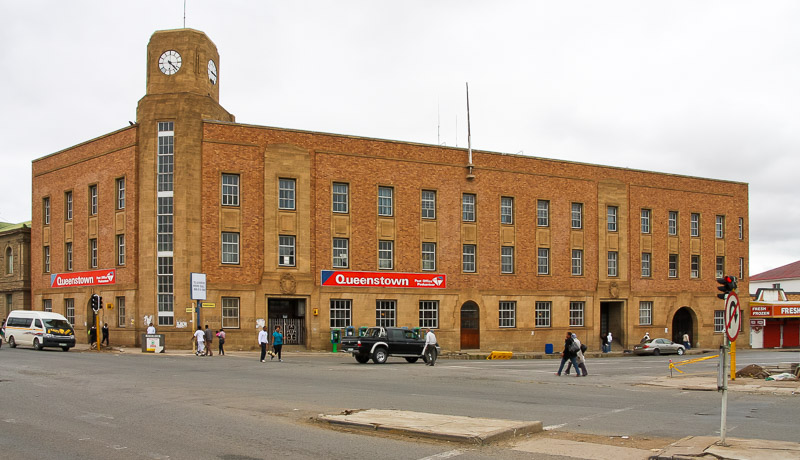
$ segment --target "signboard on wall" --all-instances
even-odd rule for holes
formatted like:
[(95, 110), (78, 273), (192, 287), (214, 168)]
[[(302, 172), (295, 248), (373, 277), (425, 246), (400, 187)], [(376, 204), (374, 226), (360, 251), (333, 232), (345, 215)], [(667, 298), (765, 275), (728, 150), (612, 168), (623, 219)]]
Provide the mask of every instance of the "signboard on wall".
[(207, 293), (206, 292), (206, 273), (190, 273), (191, 295), (191, 300), (206, 300)]
[(91, 271), (51, 274), (51, 288), (108, 285), (115, 283), (115, 269), (109, 269), (105, 270), (95, 270)]
[(751, 302), (750, 308), (751, 310), (751, 317), (772, 318), (800, 317), (800, 304), (794, 302), (788, 305), (769, 304), (767, 305), (755, 305)]
[(321, 286), (358, 287), (403, 288), (419, 288), (442, 289), (446, 288), (446, 275), (442, 274), (429, 273), (405, 273), (383, 272), (367, 272), (322, 270), (321, 275)]

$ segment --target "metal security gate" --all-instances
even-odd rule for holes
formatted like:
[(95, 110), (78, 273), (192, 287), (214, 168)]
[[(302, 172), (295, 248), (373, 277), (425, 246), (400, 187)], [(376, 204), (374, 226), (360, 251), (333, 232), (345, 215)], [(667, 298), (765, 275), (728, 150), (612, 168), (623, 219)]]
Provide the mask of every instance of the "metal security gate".
[(304, 318), (269, 318), (268, 326), (270, 335), (270, 344), (272, 343), (272, 339), (271, 335), (274, 331), (276, 326), (281, 326), (281, 331), (284, 337), (283, 341), (285, 345), (305, 345), (305, 337)]

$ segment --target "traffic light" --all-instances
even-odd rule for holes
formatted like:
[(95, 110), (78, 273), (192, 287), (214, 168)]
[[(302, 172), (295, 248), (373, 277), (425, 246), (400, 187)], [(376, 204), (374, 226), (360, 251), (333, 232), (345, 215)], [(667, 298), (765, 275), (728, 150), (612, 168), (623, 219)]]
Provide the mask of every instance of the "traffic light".
[(723, 293), (717, 294), (717, 297), (724, 300), (727, 296), (727, 294), (733, 291), (737, 288), (737, 277), (729, 275), (725, 275), (721, 278), (717, 278), (717, 282), (721, 285), (716, 288)]
[(90, 305), (95, 314), (96, 313), (97, 313), (99, 309), (101, 304), (101, 300), (100, 296), (96, 294), (92, 294), (90, 301)]

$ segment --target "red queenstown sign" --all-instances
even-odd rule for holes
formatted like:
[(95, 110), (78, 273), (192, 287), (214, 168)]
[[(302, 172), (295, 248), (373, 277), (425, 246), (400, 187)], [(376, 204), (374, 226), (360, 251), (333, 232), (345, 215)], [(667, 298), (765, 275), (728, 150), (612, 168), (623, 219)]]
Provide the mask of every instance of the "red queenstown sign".
[(73, 287), (103, 285), (114, 284), (115, 280), (115, 269), (109, 269), (107, 270), (98, 270), (82, 272), (51, 274), (51, 288), (64, 287)]
[(442, 289), (446, 288), (446, 275), (440, 274), (403, 273), (383, 272), (365, 272), (322, 270), (321, 277), (321, 286), (328, 286), (357, 287), (389, 287), (412, 288), (427, 288)]

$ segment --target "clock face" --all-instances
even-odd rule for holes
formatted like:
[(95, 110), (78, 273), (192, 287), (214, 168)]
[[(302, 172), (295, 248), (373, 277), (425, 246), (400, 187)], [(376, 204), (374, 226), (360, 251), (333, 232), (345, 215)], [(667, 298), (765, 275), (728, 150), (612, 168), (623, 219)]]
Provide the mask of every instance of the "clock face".
[(209, 80), (213, 86), (214, 85), (215, 85), (217, 81), (217, 71), (216, 66), (213, 60), (209, 60), (208, 63), (208, 74)]
[(159, 67), (162, 72), (167, 75), (172, 75), (178, 72), (180, 69), (182, 61), (179, 52), (172, 50), (164, 52), (160, 57), (159, 62)]

